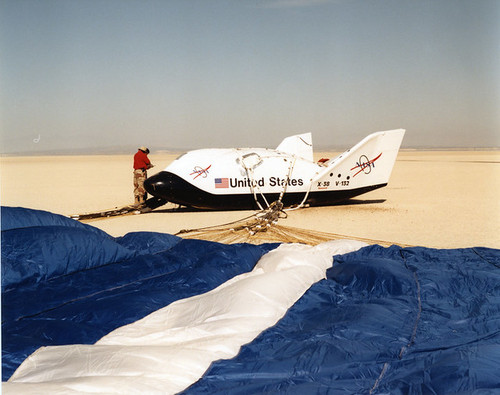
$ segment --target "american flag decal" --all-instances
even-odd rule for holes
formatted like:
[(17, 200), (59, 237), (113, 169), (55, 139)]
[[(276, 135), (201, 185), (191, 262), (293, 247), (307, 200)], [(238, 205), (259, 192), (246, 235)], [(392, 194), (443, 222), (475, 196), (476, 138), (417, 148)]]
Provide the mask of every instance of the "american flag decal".
[(214, 183), (215, 181), (215, 188), (228, 188), (229, 186), (229, 179), (227, 178), (215, 178)]

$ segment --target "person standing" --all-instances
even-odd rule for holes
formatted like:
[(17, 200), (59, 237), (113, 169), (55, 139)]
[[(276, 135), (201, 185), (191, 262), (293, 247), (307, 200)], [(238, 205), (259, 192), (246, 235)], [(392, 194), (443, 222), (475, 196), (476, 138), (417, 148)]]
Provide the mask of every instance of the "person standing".
[(147, 155), (149, 154), (150, 150), (142, 145), (134, 156), (134, 162), (133, 166), (134, 170), (134, 175), (133, 179), (134, 183), (134, 205), (138, 207), (142, 206), (145, 202), (147, 197), (147, 193), (144, 187), (144, 182), (147, 177), (147, 170), (153, 167)]

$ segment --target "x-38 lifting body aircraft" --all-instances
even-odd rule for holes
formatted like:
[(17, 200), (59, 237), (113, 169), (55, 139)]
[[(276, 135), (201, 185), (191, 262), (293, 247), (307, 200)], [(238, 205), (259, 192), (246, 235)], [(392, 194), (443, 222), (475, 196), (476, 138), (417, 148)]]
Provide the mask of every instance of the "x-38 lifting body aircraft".
[(371, 134), (350, 149), (333, 159), (315, 162), (313, 158), (312, 137), (310, 132), (285, 138), (276, 149), (252, 148), (220, 149), (203, 149), (187, 152), (179, 157), (162, 171), (148, 178), (145, 183), (146, 191), (156, 198), (165, 200), (185, 206), (203, 209), (222, 210), (267, 208), (273, 201), (280, 200), (285, 207), (309, 205), (314, 206), (331, 205), (387, 185), (394, 164), (405, 132), (403, 129), (378, 132)]

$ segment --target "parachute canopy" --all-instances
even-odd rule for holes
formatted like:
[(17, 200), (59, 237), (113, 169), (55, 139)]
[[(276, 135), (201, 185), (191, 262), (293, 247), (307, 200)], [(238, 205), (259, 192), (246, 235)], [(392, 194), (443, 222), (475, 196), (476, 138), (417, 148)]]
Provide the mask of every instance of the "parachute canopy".
[[(104, 388), (119, 391), (131, 383), (146, 392), (165, 389), (165, 383), (183, 383), (175, 389), (186, 393), (341, 392), (346, 393), (455, 393), (500, 388), (497, 371), (500, 360), (500, 250), (477, 247), (451, 250), (370, 246), (344, 240), (313, 246), (269, 244), (257, 245), (243, 244), (228, 245), (149, 232), (135, 232), (116, 239), (97, 229), (54, 214), (27, 209), (3, 207), (2, 214), (2, 365), (5, 394), (61, 390), (98, 391)], [(222, 355), (206, 365), (195, 363), (200, 345), (214, 355)], [(147, 373), (148, 361), (163, 358), (168, 350), (177, 352), (167, 354), (171, 369), (165, 374), (156, 362)], [(199, 369), (202, 365), (200, 376), (187, 379), (181, 372)], [(224, 342), (231, 337), (241, 337), (236, 348)]]

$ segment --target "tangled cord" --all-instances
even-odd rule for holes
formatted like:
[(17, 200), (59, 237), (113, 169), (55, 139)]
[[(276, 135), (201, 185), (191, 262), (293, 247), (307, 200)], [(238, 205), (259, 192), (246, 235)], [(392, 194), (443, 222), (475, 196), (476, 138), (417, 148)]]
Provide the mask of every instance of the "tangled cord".
[(285, 219), (289, 215), (284, 211), (282, 202), (278, 200), (271, 203), (268, 208), (262, 210), (252, 215), (239, 220), (220, 225), (191, 229), (184, 229), (175, 234), (187, 238), (200, 239), (228, 244), (237, 243), (245, 243), (258, 244), (270, 242), (291, 243), (300, 243), (314, 245), (327, 241), (338, 239), (346, 239), (363, 241), (369, 244), (378, 244), (384, 246), (389, 246), (395, 244), (405, 247), (410, 246), (397, 243), (332, 233), (281, 225), (278, 223), (279, 219)]
[(280, 218), (287, 218), (287, 214), (283, 209), (283, 203), (279, 200), (278, 200), (271, 203), (267, 209), (262, 210), (255, 215), (255, 220), (252, 222), (247, 224), (245, 228), (251, 236), (258, 232), (266, 231), (272, 226), (277, 224)]
[(278, 200), (273, 202), (266, 208), (252, 215), (239, 220), (219, 225), (193, 229), (182, 229), (174, 235), (193, 236), (199, 236), (203, 234), (218, 233), (228, 231), (234, 233), (243, 231), (247, 232), (248, 236), (253, 236), (259, 232), (266, 232), (271, 226), (276, 225), (280, 218), (287, 218), (287, 214), (283, 209), (283, 203)]

